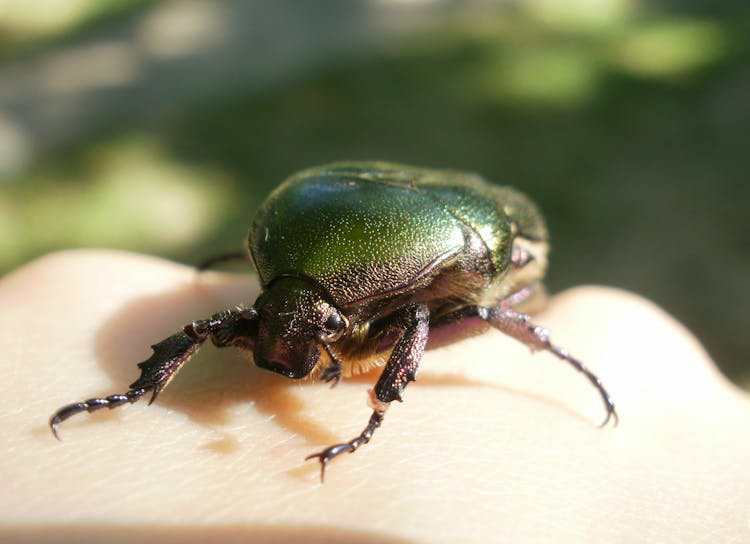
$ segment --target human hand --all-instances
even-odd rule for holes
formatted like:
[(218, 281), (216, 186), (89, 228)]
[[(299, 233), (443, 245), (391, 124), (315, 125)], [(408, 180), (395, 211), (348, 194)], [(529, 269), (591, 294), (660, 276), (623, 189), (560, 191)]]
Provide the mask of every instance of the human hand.
[(239, 303), (252, 304), (259, 289), (253, 277), (214, 273), (198, 274), (188, 267), (144, 256), (104, 251), (74, 251), (47, 256), (0, 279), (0, 371), (5, 387), (0, 399), (0, 473), (4, 490), (0, 499), (0, 541), (183, 542), (227, 541), (382, 542), (621, 542), (750, 541), (750, 399), (723, 379), (697, 341), (667, 314), (637, 296), (609, 288), (581, 287), (559, 294), (535, 321), (551, 329), (551, 339), (581, 359), (601, 377), (617, 404), (620, 426), (597, 428), (604, 416), (599, 396), (586, 379), (548, 353), (530, 354), (527, 348), (495, 331), (425, 354), (418, 381), (407, 388), (403, 404), (392, 405), (371, 443), (330, 463), (322, 486), (316, 461), (303, 462), (304, 456), (359, 433), (367, 421), (366, 391), (377, 380), (377, 371), (345, 380), (332, 390), (324, 383), (296, 382), (259, 369), (242, 353), (205, 346), (150, 408), (144, 403), (74, 417), (60, 426), (62, 444), (53, 439), (45, 422), (62, 404), (123, 391), (138, 375), (136, 364), (151, 355), (149, 347), (193, 320)]

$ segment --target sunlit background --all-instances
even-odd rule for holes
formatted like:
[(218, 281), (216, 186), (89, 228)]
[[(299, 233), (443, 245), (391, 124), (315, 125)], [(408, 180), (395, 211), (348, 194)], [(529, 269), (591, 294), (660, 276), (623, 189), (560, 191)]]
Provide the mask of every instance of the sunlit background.
[(0, 272), (5, 272), (41, 254), (61, 248), (98, 246), (147, 252), (191, 263), (220, 251), (239, 247), (262, 197), (289, 174), (301, 168), (339, 159), (380, 159), (476, 171), (497, 182), (514, 185), (534, 197), (545, 211), (553, 237), (549, 285), (553, 291), (585, 282), (621, 286), (655, 300), (692, 329), (731, 378), (749, 388), (750, 262), (750, 4), (745, 0), (523, 0), (506, 2), (359, 0), (289, 1), (0, 0)]

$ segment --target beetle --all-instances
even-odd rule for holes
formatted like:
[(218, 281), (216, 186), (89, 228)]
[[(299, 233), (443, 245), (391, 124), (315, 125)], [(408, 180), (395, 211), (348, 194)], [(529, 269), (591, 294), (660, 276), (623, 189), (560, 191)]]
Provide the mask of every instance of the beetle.
[(580, 371), (598, 391), (607, 413), (603, 425), (617, 418), (614, 402), (598, 377), (567, 351), (550, 342), (547, 329), (536, 325), (525, 311), (544, 299), (543, 277), (547, 267), (548, 231), (536, 204), (514, 189), (490, 184), (474, 173), (427, 169), (382, 162), (340, 162), (305, 170), (288, 178), (264, 201), (251, 226), (245, 253), (220, 256), (205, 263), (202, 268), (239, 256), (252, 259), (263, 289), (252, 307), (235, 307), (186, 325), (181, 331), (153, 345), (153, 356), (138, 365), (141, 373), (127, 392), (70, 404), (55, 412), (48, 423), (58, 439), (58, 425), (77, 413), (133, 403), (150, 391), (150, 405), (188, 360), (208, 340), (219, 347), (234, 347), (250, 352), (257, 366), (296, 380), (313, 375), (334, 386), (342, 378), (378, 365), (384, 367), (374, 387), (367, 392), (372, 413), (363, 431), (353, 439), (326, 448), (305, 458), (319, 460), (323, 480), (327, 463), (344, 452), (353, 452), (370, 441), (391, 402), (401, 400), (406, 385), (415, 379), (426, 345), (444, 345), (493, 326), (535, 350), (546, 350)]

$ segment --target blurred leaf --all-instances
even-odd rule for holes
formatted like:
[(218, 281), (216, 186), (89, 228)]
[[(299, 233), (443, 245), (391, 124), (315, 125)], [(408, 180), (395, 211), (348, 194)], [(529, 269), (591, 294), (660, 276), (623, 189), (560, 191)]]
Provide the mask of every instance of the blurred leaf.
[(615, 44), (613, 58), (615, 62), (625, 70), (637, 75), (655, 77), (667, 77), (684, 74), (714, 62), (726, 53), (728, 37), (725, 30), (716, 23), (704, 20), (691, 20), (671, 18), (659, 21), (652, 21), (626, 34)]

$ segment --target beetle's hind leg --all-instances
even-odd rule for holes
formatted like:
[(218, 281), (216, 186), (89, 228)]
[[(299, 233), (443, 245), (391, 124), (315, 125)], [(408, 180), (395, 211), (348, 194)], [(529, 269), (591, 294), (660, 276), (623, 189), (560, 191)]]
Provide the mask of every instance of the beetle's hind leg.
[(597, 390), (600, 395), (606, 411), (606, 416), (601, 426), (605, 425), (612, 419), (617, 426), (618, 418), (613, 400), (599, 378), (581, 362), (572, 356), (564, 349), (551, 343), (549, 339), (549, 331), (545, 328), (535, 325), (527, 314), (521, 313), (513, 309), (506, 299), (495, 308), (476, 307), (477, 316), (499, 330), (525, 344), (534, 350), (543, 350), (548, 351), (569, 364), (584, 375)]
[(402, 401), (401, 395), (409, 381), (415, 381), (418, 367), (423, 355), (429, 332), (429, 310), (425, 304), (412, 304), (405, 307), (390, 325), (402, 332), (395, 344), (388, 361), (374, 388), (369, 391), (369, 404), (374, 410), (367, 425), (359, 435), (350, 441), (331, 446), (317, 453), (309, 455), (306, 459), (318, 458), (321, 465), (321, 483), (324, 479), (325, 468), (332, 459), (345, 452), (352, 453), (361, 446), (369, 442), (374, 432), (381, 424), (386, 410), (391, 402), (395, 400)]
[(248, 261), (248, 256), (246, 252), (238, 250), (219, 254), (213, 256), (205, 259), (197, 264), (196, 264), (195, 268), (200, 272), (213, 268), (215, 265), (235, 261)]
[(49, 425), (55, 437), (59, 439), (58, 428), (59, 424), (77, 414), (85, 411), (90, 413), (103, 408), (115, 408), (124, 404), (135, 402), (147, 393), (151, 391), (150, 405), (169, 383), (180, 369), (209, 337), (217, 347), (235, 346), (251, 350), (255, 339), (257, 314), (254, 309), (238, 308), (218, 313), (208, 319), (194, 322), (187, 325), (179, 332), (152, 346), (154, 354), (148, 359), (138, 364), (141, 374), (127, 392), (100, 398), (94, 398), (64, 406), (55, 412), (49, 420)]

